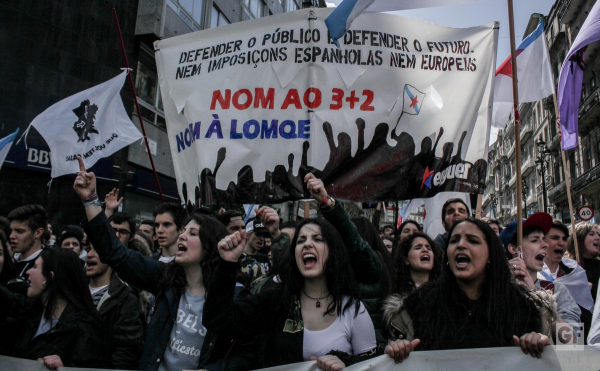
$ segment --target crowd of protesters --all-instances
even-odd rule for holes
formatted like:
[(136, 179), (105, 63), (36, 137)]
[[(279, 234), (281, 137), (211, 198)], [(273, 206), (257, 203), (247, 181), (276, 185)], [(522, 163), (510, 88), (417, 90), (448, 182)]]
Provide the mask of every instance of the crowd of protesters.
[[(45, 210), (37, 204), (19, 207), (0, 220), (0, 354), (39, 361), (49, 369), (67, 366), (76, 367), (157, 370), (248, 370), (313, 360), (321, 370), (337, 370), (384, 353), (401, 363), (412, 351), (518, 346), (527, 354), (541, 358), (544, 347), (556, 342), (556, 327), (584, 325), (583, 342), (600, 344), (600, 305), (596, 302), (600, 272), (600, 227), (584, 221), (571, 230), (545, 213), (535, 213), (523, 222), (522, 243), (517, 242), (516, 221), (502, 227), (498, 221), (471, 218), (469, 208), (462, 199), (450, 199), (444, 204), (440, 218), (446, 232), (432, 238), (415, 221), (379, 228), (382, 209), (380, 203), (373, 219), (349, 218), (340, 202), (329, 196), (321, 180), (309, 173), (305, 179), (306, 188), (319, 204), (320, 218), (283, 222), (275, 210), (265, 206), (256, 211), (257, 217), (246, 221), (243, 213), (236, 210), (220, 210), (217, 216), (200, 209), (188, 213), (182, 205), (162, 204), (154, 211), (154, 220), (144, 220), (138, 227), (128, 214), (115, 211), (123, 200), (114, 189), (100, 203), (95, 176), (81, 166), (72, 195), (83, 200), (81, 226), (67, 226), (60, 235), (52, 230)], [(575, 241), (579, 250), (580, 262), (576, 260)]]

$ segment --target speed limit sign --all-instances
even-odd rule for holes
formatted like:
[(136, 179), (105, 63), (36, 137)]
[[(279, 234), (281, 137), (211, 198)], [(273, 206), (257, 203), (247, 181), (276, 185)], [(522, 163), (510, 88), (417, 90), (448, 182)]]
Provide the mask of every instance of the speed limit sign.
[(580, 219), (584, 221), (588, 221), (592, 219), (594, 215), (593, 209), (591, 207), (587, 206), (583, 206), (579, 208), (577, 212)]

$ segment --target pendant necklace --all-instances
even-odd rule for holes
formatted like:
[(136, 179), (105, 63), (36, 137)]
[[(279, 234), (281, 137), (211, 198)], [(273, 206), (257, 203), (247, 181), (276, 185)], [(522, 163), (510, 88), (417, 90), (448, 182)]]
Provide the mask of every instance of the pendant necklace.
[(330, 294), (327, 294), (327, 295), (320, 298), (314, 298), (310, 296), (303, 290), (304, 295), (310, 299), (312, 300), (316, 300), (316, 308), (320, 308), (321, 307), (321, 303), (320, 300), (324, 299), (330, 296)]

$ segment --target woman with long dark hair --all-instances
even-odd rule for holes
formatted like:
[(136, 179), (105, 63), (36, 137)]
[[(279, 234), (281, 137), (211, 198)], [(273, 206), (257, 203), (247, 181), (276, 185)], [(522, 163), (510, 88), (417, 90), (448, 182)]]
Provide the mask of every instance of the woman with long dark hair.
[[(318, 368), (337, 370), (375, 354), (376, 341), (373, 325), (363, 304), (359, 301), (349, 255), (340, 235), (329, 222), (319, 219), (306, 219), (298, 226), (292, 244), (292, 248), (287, 250), (286, 267), (280, 272), (282, 283), (271, 287), (246, 300), (234, 302), (232, 297), (238, 260), (246, 243), (246, 231), (237, 232), (223, 239), (218, 246), (221, 257), (207, 299), (203, 321), (206, 327), (216, 332), (243, 335), (258, 332), (266, 333), (266, 351), (262, 352), (261, 368), (316, 359)], [(277, 215), (260, 218), (265, 225), (273, 222)]]
[(216, 248), (218, 241), (226, 235), (225, 227), (215, 219), (196, 213), (190, 216), (177, 241), (178, 250), (173, 261), (165, 264), (123, 246), (115, 234), (97, 201), (95, 175), (87, 172), (80, 158), (80, 172), (75, 180), (74, 189), (84, 203), (88, 222), (83, 225), (90, 241), (103, 262), (113, 268), (125, 282), (156, 295), (156, 304), (147, 330), (143, 353), (139, 367), (144, 370), (173, 370), (207, 368), (212, 369), (248, 369), (250, 365), (247, 360), (235, 357), (225, 360), (226, 353), (231, 355), (235, 344), (231, 338), (217, 338), (215, 334), (205, 329), (202, 325), (207, 282), (211, 279), (216, 262), (219, 258)]
[(386, 353), (400, 362), (413, 350), (427, 350), (460, 349), (519, 345), (525, 353), (540, 357), (544, 347), (551, 343), (548, 337), (554, 319), (549, 306), (546, 302), (512, 279), (501, 242), (487, 223), (473, 218), (469, 218), (455, 223), (449, 232), (446, 260), (440, 279), (427, 284), (415, 291), (405, 299), (402, 311), (391, 319), (391, 325), (396, 337), (386, 348)]
[(54, 248), (47, 248), (42, 250), (33, 267), (25, 273), (30, 285), (27, 291), (27, 302), (20, 294), (12, 294), (5, 287), (0, 287), (0, 317), (4, 318), (8, 316), (16, 319), (6, 324), (0, 333), (2, 338), (2, 354), (34, 360), (43, 359), (45, 365), (50, 369), (61, 367), (84, 367), (105, 368), (111, 365), (104, 344), (104, 336), (100, 317), (94, 306), (81, 266), (80, 260), (76, 254), (66, 249)]

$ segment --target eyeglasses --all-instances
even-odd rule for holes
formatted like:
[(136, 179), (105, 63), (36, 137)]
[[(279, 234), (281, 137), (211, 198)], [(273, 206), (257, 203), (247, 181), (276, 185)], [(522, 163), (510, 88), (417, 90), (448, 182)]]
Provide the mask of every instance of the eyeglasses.
[(113, 228), (116, 234), (123, 236), (126, 236), (130, 234), (131, 233), (130, 231), (125, 229), (121, 229)]

